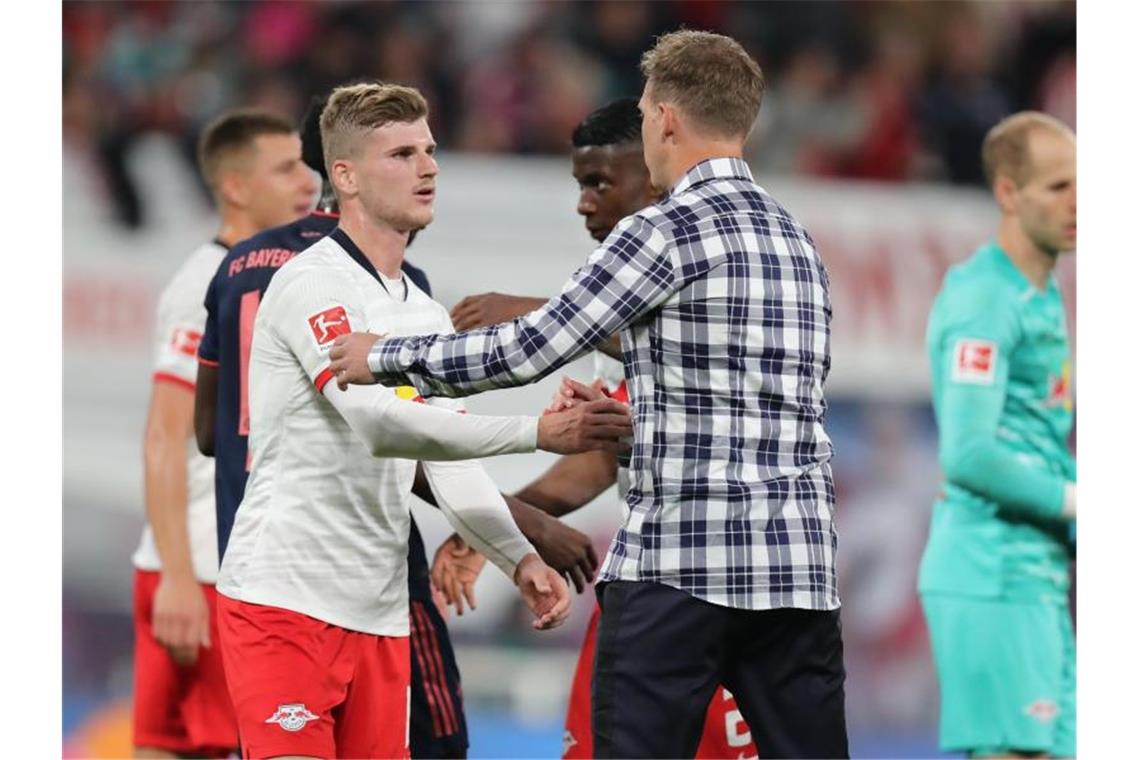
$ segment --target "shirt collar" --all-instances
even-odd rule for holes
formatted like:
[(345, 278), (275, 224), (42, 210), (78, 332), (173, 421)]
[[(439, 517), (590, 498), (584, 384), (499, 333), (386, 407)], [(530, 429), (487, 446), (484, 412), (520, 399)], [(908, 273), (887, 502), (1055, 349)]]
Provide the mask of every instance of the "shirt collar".
[(735, 157), (719, 157), (704, 160), (691, 167), (679, 181), (672, 188), (669, 195), (675, 196), (697, 185), (717, 179), (736, 179), (754, 182), (754, 178), (748, 165), (743, 159)]
[[(380, 275), (373, 264), (342, 228), (338, 226), (328, 235), (338, 243), (343, 250), (359, 265), (380, 284), (383, 289), (391, 295), (385, 281)], [(408, 285), (401, 268), (401, 276), (400, 280), (403, 285), (404, 292), (402, 300), (407, 301), (409, 292)]]
[(989, 244), (992, 254), (1007, 275), (1025, 289), (1032, 291), (1032, 295), (1044, 295), (1055, 291), (1059, 293), (1059, 285), (1055, 269), (1050, 273), (1045, 286), (1043, 290), (1036, 287), (1016, 265), (1005, 250), (1001, 248), (996, 239), (990, 239)]

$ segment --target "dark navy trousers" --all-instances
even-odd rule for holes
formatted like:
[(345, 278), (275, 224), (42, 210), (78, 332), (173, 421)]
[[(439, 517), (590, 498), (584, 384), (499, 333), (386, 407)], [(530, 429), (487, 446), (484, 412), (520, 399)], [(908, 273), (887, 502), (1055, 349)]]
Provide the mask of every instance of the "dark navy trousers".
[(597, 758), (692, 758), (696, 752), (709, 702), (717, 686), (723, 684), (735, 697), (761, 758), (848, 758), (844, 692), (845, 678), (839, 612), (787, 609), (757, 611), (728, 608), (706, 602), (667, 585), (645, 582), (615, 581), (597, 586), (602, 612), (598, 633), (592, 694), (595, 753)]

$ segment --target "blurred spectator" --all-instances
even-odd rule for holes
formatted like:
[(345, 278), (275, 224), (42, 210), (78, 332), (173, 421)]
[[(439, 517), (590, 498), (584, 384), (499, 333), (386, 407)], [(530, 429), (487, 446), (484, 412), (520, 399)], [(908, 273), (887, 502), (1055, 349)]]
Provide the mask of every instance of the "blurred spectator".
[(1014, 7), (1022, 12), (1016, 20), (1020, 27), (1016, 52), (1011, 58), (1011, 65), (1005, 76), (1016, 110), (1031, 108), (1045, 111), (1061, 119), (1075, 128), (1076, 12), (1073, 2), (1058, 2), (1034, 13), (1016, 3)]
[(869, 63), (854, 79), (852, 88), (859, 102), (864, 129), (856, 145), (841, 167), (842, 176), (860, 179), (887, 180), (904, 180), (912, 176), (919, 147), (918, 132), (913, 111), (913, 102), (921, 85), (923, 54), (916, 37), (902, 26), (890, 25), (876, 33)]
[(943, 161), (947, 180), (956, 183), (982, 184), (984, 179), (979, 158), (983, 139), (989, 129), (1012, 110), (1011, 100), (991, 74), (995, 45), (973, 5), (956, 5), (949, 8), (936, 41), (939, 55), (932, 82), (922, 97), (921, 110), (925, 136)]
[(139, 136), (153, 131), (172, 135), (190, 160), (199, 125), (229, 106), (259, 104), (295, 118), (310, 95), (348, 80), (376, 78), (415, 85), (430, 99), (435, 136), (444, 148), (503, 153), (563, 153), (570, 129), (583, 114), (611, 98), (640, 93), (639, 58), (656, 35), (683, 25), (731, 34), (756, 56), (766, 71), (769, 89), (749, 151), (761, 171), (895, 181), (917, 178), (980, 183), (977, 154), (983, 132), (1011, 109), (1036, 107), (1075, 122), (1075, 2), (969, 2), (744, 2), (735, 0), (592, 2), (569, 0), (518, 0), (514, 2), (272, 2), (113, 1), (63, 4), (64, 140), (99, 163), (119, 221), (133, 228), (145, 223), (147, 211), (130, 172), (129, 156)]
[[(675, 25), (666, 13), (670, 5), (663, 3), (653, 3), (638, 0), (634, 2), (591, 2), (587, 4), (588, 12), (581, 14), (581, 35), (585, 53), (595, 58), (604, 70), (606, 79), (605, 91), (599, 94), (602, 101), (641, 93), (642, 81), (639, 66), (642, 53), (653, 45), (655, 35)], [(583, 116), (595, 107), (588, 106)]]
[(795, 51), (779, 79), (769, 86), (753, 138), (755, 147), (752, 159), (762, 173), (805, 173), (824, 176), (838, 174), (846, 156), (864, 133), (867, 125), (867, 115), (859, 106), (855, 93), (844, 84), (835, 55), (828, 47), (811, 42)]

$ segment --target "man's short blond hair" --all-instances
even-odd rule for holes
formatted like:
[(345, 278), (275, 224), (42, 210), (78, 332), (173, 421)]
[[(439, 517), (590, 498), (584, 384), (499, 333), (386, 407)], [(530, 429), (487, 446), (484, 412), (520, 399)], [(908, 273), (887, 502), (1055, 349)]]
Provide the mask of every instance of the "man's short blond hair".
[(758, 114), (765, 85), (762, 69), (737, 41), (729, 37), (704, 31), (680, 30), (659, 37), (654, 47), (644, 54), (641, 61), (641, 69), (646, 78), (648, 91), (654, 102), (668, 101), (677, 105), (699, 128), (726, 137), (743, 137), (748, 134)]
[(326, 171), (331, 175), (333, 161), (351, 156), (358, 138), (375, 128), (392, 122), (410, 123), (426, 117), (428, 113), (427, 102), (417, 89), (393, 84), (363, 83), (337, 87), (330, 95), (320, 117), (320, 128)]
[(1006, 117), (988, 131), (982, 146), (982, 161), (987, 183), (992, 187), (998, 175), (1009, 176), (1020, 188), (1029, 178), (1031, 170), (1029, 152), (1029, 138), (1036, 131), (1045, 130), (1070, 137), (1074, 135), (1070, 128), (1058, 119), (1038, 111), (1022, 111)]

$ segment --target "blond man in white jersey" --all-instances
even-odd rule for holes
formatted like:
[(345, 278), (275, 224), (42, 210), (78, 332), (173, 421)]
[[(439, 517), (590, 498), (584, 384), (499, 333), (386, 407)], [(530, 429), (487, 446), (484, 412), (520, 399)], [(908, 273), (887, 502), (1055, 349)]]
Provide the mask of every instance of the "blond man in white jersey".
[(409, 678), (407, 563), (410, 489), (417, 459), (421, 460), (438, 505), (460, 534), (514, 580), (541, 630), (561, 624), (568, 613), (569, 593), (563, 578), (544, 564), (514, 524), (499, 491), (479, 464), (459, 459), (536, 450), (579, 451), (618, 444), (632, 429), (624, 407), (608, 400), (577, 415), (501, 417), (465, 415), (457, 401), (426, 402), (409, 388), (338, 388), (329, 370), (328, 350), (337, 336), (362, 328), (398, 335), (452, 330), (447, 311), (401, 274), (408, 233), (431, 223), (437, 170), (425, 102), (417, 90), (393, 85), (363, 84), (335, 89), (320, 119), (325, 162), (341, 208), (340, 227), (279, 269), (257, 311), (250, 361), (250, 476), (219, 576), (219, 626), (228, 682), (238, 718), (243, 754), (248, 757), (408, 757)]
[(164, 289), (158, 301), (154, 338), (155, 365), (144, 443), (146, 513), (148, 522), (133, 558), (135, 569), (135, 686), (133, 740), (136, 757), (216, 756), (237, 747), (236, 722), (225, 684), (216, 638), (214, 585), (218, 570), (212, 461), (198, 454), (191, 440), (197, 345), (205, 325), (204, 293), (228, 246), (261, 230), (290, 221), (308, 211), (317, 188), (311, 172), (301, 162), (301, 142), (293, 127), (279, 116), (259, 111), (234, 111), (222, 115), (204, 130), (199, 146), (199, 168), (213, 193), (221, 219), (216, 237), (193, 252)]

